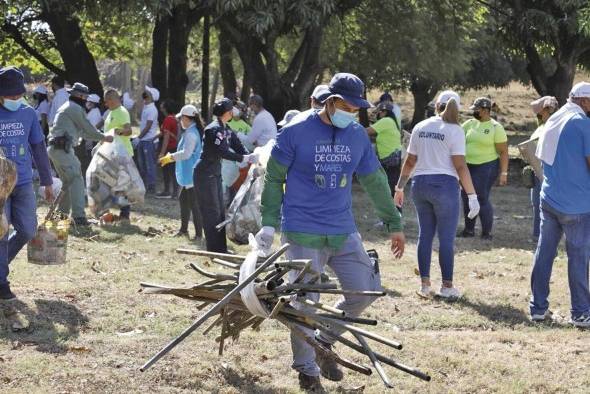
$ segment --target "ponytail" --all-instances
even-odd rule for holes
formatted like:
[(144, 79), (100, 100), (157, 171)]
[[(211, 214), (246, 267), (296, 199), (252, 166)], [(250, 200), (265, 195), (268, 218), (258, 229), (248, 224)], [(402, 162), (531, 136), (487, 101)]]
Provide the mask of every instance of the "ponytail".
[(444, 110), (440, 114), (440, 115), (444, 122), (449, 123), (455, 124), (459, 124), (459, 110), (457, 102), (451, 98), (446, 104)]

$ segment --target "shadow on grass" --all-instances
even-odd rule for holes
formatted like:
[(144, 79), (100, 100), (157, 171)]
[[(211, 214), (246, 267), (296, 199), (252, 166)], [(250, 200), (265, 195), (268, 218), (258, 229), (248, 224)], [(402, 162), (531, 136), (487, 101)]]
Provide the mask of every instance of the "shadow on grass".
[(385, 292), (387, 296), (393, 298), (402, 296), (402, 293), (392, 289), (390, 289), (384, 286), (382, 286), (383, 291)]
[(526, 313), (519, 309), (507, 304), (488, 304), (481, 302), (474, 302), (465, 297), (463, 297), (453, 302), (456, 303), (454, 304), (472, 309), (480, 315), (493, 322), (502, 324), (511, 327), (522, 325), (532, 326), (533, 324)]
[(239, 393), (260, 394), (267, 394), (283, 392), (283, 390), (276, 389), (259, 383), (259, 377), (253, 373), (244, 370), (238, 371), (231, 367), (223, 370), (222, 373), (226, 383), (237, 389)]
[(27, 344), (35, 345), (37, 350), (41, 352), (59, 354), (65, 353), (68, 349), (67, 341), (78, 337), (80, 329), (88, 323), (88, 319), (76, 306), (61, 300), (55, 300), (35, 299), (36, 310), (31, 309), (27, 304), (19, 300), (10, 302), (0, 303), (0, 311), (4, 316), (0, 316), (0, 327), (4, 326), (0, 333), (0, 337), (12, 341), (16, 341)]
[(113, 234), (124, 235), (132, 235), (139, 234), (143, 232), (139, 226), (135, 225), (128, 224), (126, 225), (106, 225), (100, 228), (105, 231)]

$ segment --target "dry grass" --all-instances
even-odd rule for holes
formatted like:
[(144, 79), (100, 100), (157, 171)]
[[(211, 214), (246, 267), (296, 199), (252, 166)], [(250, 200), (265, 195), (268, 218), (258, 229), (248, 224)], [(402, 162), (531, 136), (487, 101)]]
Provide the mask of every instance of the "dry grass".
[[(148, 296), (137, 293), (139, 281), (179, 284), (193, 283), (199, 278), (186, 267), (193, 257), (176, 255), (174, 251), (188, 242), (171, 237), (178, 224), (176, 203), (149, 200), (145, 207), (134, 215), (134, 226), (128, 229), (104, 228), (70, 237), (68, 265), (58, 267), (42, 267), (28, 264), (23, 252), (13, 264), (11, 279), (21, 301), (12, 306), (2, 305), (0, 315), (0, 392), (5, 393), (142, 393), (147, 392), (170, 393), (206, 392), (233, 393), (298, 393), (296, 374), (290, 370), (290, 351), (287, 331), (276, 322), (267, 321), (259, 333), (246, 332), (237, 343), (228, 343), (223, 357), (218, 357), (213, 333), (204, 337), (199, 330), (147, 372), (139, 372), (138, 367), (200, 314), (190, 302), (165, 296)], [(382, 258), (383, 283), (391, 292), (367, 310), (367, 315), (381, 320), (375, 331), (404, 342), (404, 350), (395, 354), (379, 345), (374, 347), (432, 374), (433, 380), (429, 384), (388, 368), (398, 393), (585, 393), (590, 384), (588, 343), (590, 333), (569, 327), (566, 323), (569, 312), (566, 260), (562, 250), (556, 262), (553, 277), (552, 309), (562, 318), (551, 324), (533, 325), (528, 320), (529, 274), (534, 246), (529, 242), (530, 216), (527, 189), (510, 186), (493, 191), (497, 220), (493, 244), (475, 240), (458, 240), (455, 279), (466, 297), (455, 303), (420, 300), (415, 294), (420, 279), (415, 275), (416, 222), (411, 203), (405, 208), (408, 249), (401, 262), (391, 259), (385, 234), (373, 226), (377, 219), (360, 189), (355, 192), (355, 211), (367, 248), (377, 248)], [(381, 393), (384, 387), (377, 376), (367, 377), (350, 372), (342, 383), (324, 382), (327, 392), (351, 392), (362, 386), (365, 393)], [(147, 237), (143, 232), (151, 226), (163, 233)], [(436, 285), (440, 277), (434, 254), (433, 279)], [(22, 327), (13, 326), (18, 318)]]

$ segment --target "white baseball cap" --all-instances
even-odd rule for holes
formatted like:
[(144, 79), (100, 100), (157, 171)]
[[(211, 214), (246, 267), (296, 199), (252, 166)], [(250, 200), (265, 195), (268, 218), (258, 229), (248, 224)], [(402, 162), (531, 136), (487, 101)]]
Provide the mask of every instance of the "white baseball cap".
[(122, 103), (125, 108), (130, 111), (133, 107), (135, 103), (135, 102), (130, 96), (128, 92), (125, 92), (123, 95), (122, 99)]
[(146, 84), (145, 89), (145, 91), (149, 93), (152, 97), (153, 101), (158, 101), (160, 97), (160, 93), (158, 89), (153, 87), (147, 86)]
[(283, 119), (278, 123), (278, 126), (282, 126), (280, 127), (287, 125), (294, 117), (300, 113), (300, 111), (298, 110), (288, 110), (285, 114)]
[(198, 109), (193, 105), (189, 104), (184, 106), (183, 106), (179, 113), (176, 116), (176, 118), (179, 118), (184, 115), (184, 116), (191, 117), (196, 117), (199, 113)]
[(96, 94), (92, 94), (88, 96), (87, 101), (90, 102), (97, 104), (101, 103), (100, 102), (100, 97)]
[(570, 99), (571, 98), (580, 98), (585, 97), (590, 98), (590, 83), (586, 82), (580, 82), (573, 86), (569, 94)]
[(43, 85), (38, 85), (33, 91), (33, 93), (37, 93), (47, 95), (48, 93), (48, 92), (47, 88)]
[(455, 92), (451, 90), (446, 90), (439, 93), (435, 103), (436, 105), (440, 104), (444, 104), (448, 103), (450, 99), (454, 99), (457, 104), (459, 109), (461, 109), (460, 100), (460, 96)]

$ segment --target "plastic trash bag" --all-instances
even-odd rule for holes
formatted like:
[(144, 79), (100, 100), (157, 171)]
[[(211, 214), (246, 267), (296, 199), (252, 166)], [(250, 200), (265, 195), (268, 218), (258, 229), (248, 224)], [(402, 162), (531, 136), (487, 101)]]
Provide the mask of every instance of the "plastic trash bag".
[(275, 140), (270, 140), (267, 144), (254, 150), (254, 153), (259, 154), (259, 164), (251, 166), (246, 179), (236, 194), (227, 211), (226, 220), (216, 227), (220, 230), (224, 225), (226, 228), (226, 233), (229, 239), (238, 244), (248, 244), (248, 234), (255, 234), (261, 229), (261, 218), (260, 205), (266, 167), (272, 148), (275, 144)]
[(105, 143), (98, 145), (86, 173), (86, 181), (89, 207), (94, 216), (99, 216), (111, 207), (120, 207), (130, 205), (143, 204), (145, 195), (145, 186), (133, 160), (120, 140), (116, 139), (111, 143)]
[(3, 238), (8, 231), (9, 226), (5, 214), (4, 206), (8, 197), (12, 192), (16, 184), (17, 178), (17, 172), (15, 164), (10, 160), (4, 156), (4, 152), (0, 148), (0, 238)]

